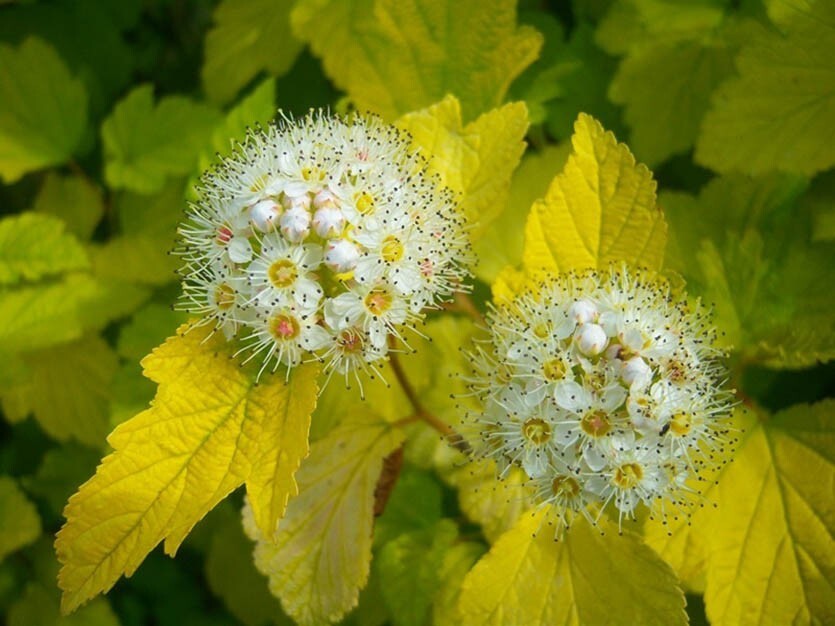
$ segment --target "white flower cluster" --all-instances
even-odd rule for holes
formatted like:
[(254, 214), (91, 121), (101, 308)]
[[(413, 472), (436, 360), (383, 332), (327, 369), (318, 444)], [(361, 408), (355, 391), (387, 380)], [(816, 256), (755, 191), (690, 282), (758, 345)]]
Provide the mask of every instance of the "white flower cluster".
[(199, 201), (189, 206), (177, 251), (184, 259), (182, 308), (201, 315), (206, 323), (212, 323), (230, 339), (239, 335), (245, 350), (264, 361), (259, 373), (282, 364), (291, 368), (309, 357), (325, 361), (328, 374), (358, 372), (387, 356), (389, 335), (403, 341), (402, 330), (421, 320), (422, 311), (439, 303), (463, 286), (469, 254), (468, 238), (452, 192), (427, 171), (425, 160), (411, 149), (408, 135), (374, 117), (353, 116), (346, 118), (313, 112), (299, 121), (285, 120), (250, 133), (238, 150), (200, 180)]
[(720, 388), (725, 376), (707, 311), (672, 294), (666, 282), (645, 272), (613, 267), (608, 271), (565, 274), (493, 311), (489, 319), (491, 335), (470, 355), (475, 369), (470, 383), (483, 408), (472, 417), (479, 434), (478, 453), (496, 460), (501, 477), (514, 465), (521, 467), (531, 480), (538, 504), (553, 504), (562, 524), (568, 525), (578, 512), (594, 522), (611, 502), (621, 518), (633, 517), (640, 502), (664, 516), (666, 507), (678, 510), (693, 494), (690, 478), (697, 478), (731, 437), (727, 421), (732, 406), (731, 393)]

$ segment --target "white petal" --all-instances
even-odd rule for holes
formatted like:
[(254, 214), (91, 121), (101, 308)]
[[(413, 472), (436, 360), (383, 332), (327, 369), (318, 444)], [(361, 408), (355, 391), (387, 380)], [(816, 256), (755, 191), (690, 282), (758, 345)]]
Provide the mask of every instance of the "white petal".
[(592, 403), (592, 398), (588, 391), (575, 382), (570, 380), (563, 380), (555, 385), (554, 394), (554, 398), (558, 406), (566, 410), (576, 413), (581, 413), (590, 407)]
[(230, 260), (236, 263), (247, 263), (252, 259), (253, 251), (250, 243), (245, 237), (234, 236), (228, 244), (227, 248)]
[(606, 465), (606, 457), (600, 452), (596, 446), (590, 445), (592, 446), (586, 446), (583, 450), (583, 459), (592, 471), (601, 471)]

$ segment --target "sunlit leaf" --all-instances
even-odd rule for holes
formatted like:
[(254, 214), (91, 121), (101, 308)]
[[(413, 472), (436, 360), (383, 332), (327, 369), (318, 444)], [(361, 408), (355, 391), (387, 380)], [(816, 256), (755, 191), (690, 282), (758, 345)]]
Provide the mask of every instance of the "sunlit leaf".
[[(292, 468), (304, 452), (304, 441), (283, 441), (287, 449), (275, 450), (280, 443), (275, 436), (288, 419), (307, 425), (310, 414), (289, 416), (283, 410), (292, 396), (294, 404), (316, 395), (315, 368), (296, 369), (288, 383), (278, 374), (256, 386), (249, 373), (230, 359), (225, 341), (215, 336), (208, 340), (206, 327), (171, 338), (142, 361), (147, 376), (160, 385), (151, 408), (120, 425), (107, 439), (115, 451), (106, 457), (95, 474), (70, 500), (64, 512), (67, 522), (56, 539), (56, 550), (63, 566), (58, 583), (63, 591), (62, 610), (69, 612), (97, 594), (109, 589), (122, 574), (131, 575), (150, 551), (164, 539), (166, 552), (173, 555), (194, 524), (224, 497), (254, 474), (257, 493), (268, 495), (268, 517), (277, 511), (280, 491), (292, 492)], [(283, 451), (284, 460), (275, 456)]]
[(512, 103), (484, 114), (464, 127), (459, 102), (454, 96), (448, 96), (439, 103), (419, 112), (408, 114), (399, 120), (398, 125), (411, 133), (414, 145), (430, 159), (431, 168), (439, 174), (443, 184), (461, 195), (461, 209), (472, 226), (471, 239), (476, 240), (505, 207), (511, 177), (524, 149), (523, 139), (528, 127), (527, 109), (523, 103)]
[(595, 120), (582, 113), (575, 124), (575, 133), (572, 138), (573, 151), (562, 172), (553, 180), (545, 198), (536, 202), (532, 208), (526, 227), (523, 259), (527, 270), (556, 272), (582, 268), (603, 268), (613, 261), (626, 261), (636, 265), (658, 269), (663, 258), (666, 239), (666, 225), (662, 212), (657, 208), (655, 194), (656, 184), (649, 170), (643, 165), (637, 163), (627, 147), (620, 143)]
[(710, 623), (719, 626), (763, 626), (767, 624), (826, 623), (835, 613), (835, 554), (832, 550), (835, 515), (831, 498), (835, 484), (835, 431), (830, 424), (835, 402), (828, 400), (811, 406), (800, 405), (777, 414), (766, 421), (749, 421), (742, 446), (722, 476), (718, 486), (719, 508), (717, 518), (708, 535), (709, 552), (705, 601)]
[(463, 626), (514, 624), (520, 626), (605, 624), (630, 626), (635, 624), (665, 626), (687, 624), (684, 596), (671, 569), (635, 536), (627, 533), (618, 536), (617, 529), (606, 526), (604, 534), (583, 520), (575, 524), (561, 541), (555, 541), (553, 528), (547, 524), (548, 510), (544, 509), (521, 517), (516, 525), (501, 537), (465, 578), (459, 604)]
[(406, 0), (300, 0), (290, 17), (296, 31), (322, 60), (326, 71), (335, 84), (345, 90), (359, 108), (378, 112), (388, 119), (428, 106), (450, 94), (460, 98), (465, 123), (501, 103), (513, 79), (537, 57), (542, 37), (531, 27), (519, 27), (516, 22), (515, 0), (466, 0), (462, 1)]
[[(270, 590), (279, 597), (286, 612), (302, 626), (339, 621), (357, 602), (359, 591), (367, 581), (371, 556), (374, 492), (385, 458), (402, 443), (402, 432), (376, 420), (351, 420), (313, 445), (309, 456), (303, 463), (296, 476), (300, 494), (291, 500), (274, 542), (259, 538), (255, 554), (256, 567), (270, 579)], [(252, 523), (248, 526), (251, 536), (257, 537)]]

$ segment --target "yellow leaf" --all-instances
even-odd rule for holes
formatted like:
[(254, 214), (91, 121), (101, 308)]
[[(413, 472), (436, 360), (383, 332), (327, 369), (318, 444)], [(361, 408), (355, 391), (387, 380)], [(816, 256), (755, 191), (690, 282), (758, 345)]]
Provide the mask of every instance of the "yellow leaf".
[(545, 624), (552, 626), (605, 624), (609, 626), (669, 626), (687, 624), (684, 597), (670, 568), (635, 536), (627, 533), (619, 536), (616, 528), (607, 527), (604, 535), (583, 520), (575, 524), (561, 541), (555, 542), (552, 529), (548, 524), (549, 510), (542, 509), (535, 513), (523, 515), (515, 526), (503, 535), (473, 568), (464, 580), (459, 605), (463, 626), (497, 625), (534, 626)]
[(478, 262), (474, 269), (476, 276), (487, 284), (491, 284), (505, 267), (521, 265), (524, 242), (524, 224), (533, 201), (544, 196), (553, 177), (562, 170), (569, 155), (571, 146), (567, 141), (558, 145), (549, 145), (536, 152), (526, 152), (512, 179), (506, 209), (489, 225), (483, 236), (473, 243)]
[(414, 145), (429, 158), (432, 169), (440, 175), (442, 183), (461, 195), (461, 209), (472, 226), (471, 239), (477, 239), (505, 208), (512, 174), (525, 148), (524, 138), (528, 127), (528, 113), (524, 102), (511, 103), (485, 113), (466, 126), (462, 124), (461, 105), (456, 97), (449, 95), (440, 102), (426, 109), (408, 114), (399, 120), (398, 125), (411, 133)]
[(652, 269), (660, 269), (666, 243), (666, 223), (662, 213), (656, 205), (656, 184), (646, 166), (637, 163), (627, 147), (617, 142), (613, 134), (604, 130), (601, 124), (588, 115), (579, 114), (572, 137), (573, 151), (562, 173), (554, 179), (545, 198), (534, 203), (526, 227), (523, 260), (527, 270), (558, 272), (584, 268), (603, 268), (613, 261), (622, 261)]
[(719, 513), (708, 534), (709, 551), (705, 597), (707, 615), (714, 626), (762, 626), (776, 624), (830, 623), (835, 613), (835, 553), (833, 546), (835, 474), (835, 434), (830, 419), (835, 411), (835, 401), (827, 400), (817, 404), (796, 406), (761, 422), (750, 420), (747, 438), (719, 482)]
[(173, 555), (190, 529), (225, 496), (255, 474), (254, 488), (263, 497), (266, 519), (280, 510), (281, 490), (293, 492), (292, 470), (306, 450), (305, 441), (283, 441), (290, 456), (278, 458), (272, 437), (279, 433), (297, 436), (308, 431), (309, 413), (291, 416), (304, 425), (284, 428), (289, 417), (281, 408), (306, 405), (300, 396), (316, 396), (314, 372), (296, 369), (287, 384), (281, 374), (255, 385), (247, 371), (230, 358), (228, 344), (205, 328), (196, 328), (171, 338), (142, 361), (146, 376), (160, 384), (152, 407), (117, 427), (107, 440), (115, 450), (103, 460), (96, 473), (70, 500), (64, 512), (67, 521), (56, 539), (56, 550), (62, 566), (58, 584), (64, 592), (61, 609), (67, 613), (97, 594), (108, 590), (122, 574), (131, 576), (148, 553), (164, 539), (166, 553)]
[(313, 445), (309, 456), (298, 471), (299, 495), (291, 500), (274, 542), (259, 537), (250, 524), (245, 524), (251, 537), (258, 539), (255, 555), (256, 567), (270, 578), (270, 590), (280, 598), (286, 613), (303, 626), (337, 621), (356, 605), (360, 590), (367, 581), (371, 555), (374, 493), (385, 458), (402, 443), (403, 433), (380, 421), (353, 420), (338, 428)]
[(358, 108), (372, 110), (389, 119), (427, 106), (451, 93), (461, 99), (465, 119), (469, 120), (501, 103), (513, 79), (535, 60), (542, 44), (542, 36), (530, 27), (517, 25), (515, 0), (304, 0), (300, 0), (291, 14), (291, 22), (297, 35), (308, 42), (313, 52), (322, 59), (325, 71), (338, 87), (346, 91)]
[(533, 507), (532, 489), (526, 485), (528, 478), (521, 469), (513, 467), (507, 477), (500, 482), (496, 477), (497, 472), (494, 461), (481, 460), (469, 464), (448, 475), (447, 480), (458, 490), (459, 506), (469, 519), (481, 525), (484, 534), (489, 541), (495, 541), (503, 533), (514, 526), (523, 514)]

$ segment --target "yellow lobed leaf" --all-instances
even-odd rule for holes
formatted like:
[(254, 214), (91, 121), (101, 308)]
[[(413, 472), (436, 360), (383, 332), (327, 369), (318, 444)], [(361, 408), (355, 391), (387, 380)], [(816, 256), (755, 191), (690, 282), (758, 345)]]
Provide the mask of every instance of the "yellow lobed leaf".
[(346, 91), (358, 108), (372, 110), (389, 119), (430, 105), (451, 93), (461, 100), (465, 121), (501, 104), (513, 79), (535, 60), (542, 44), (542, 36), (531, 27), (517, 25), (515, 0), (300, 0), (291, 14), (291, 22), (297, 35), (309, 43), (313, 52), (322, 59), (325, 71), (338, 87)]
[(465, 126), (462, 122), (461, 105), (455, 96), (449, 95), (440, 102), (426, 109), (405, 115), (397, 125), (411, 133), (414, 145), (430, 158), (430, 167), (439, 174), (443, 184), (461, 195), (461, 209), (472, 226), (471, 238), (475, 240), (483, 234), (487, 227), (505, 208), (512, 174), (525, 148), (524, 138), (529, 124), (527, 108), (523, 102), (510, 103), (485, 113)]
[(586, 268), (603, 268), (613, 261), (623, 261), (652, 269), (661, 268), (666, 241), (666, 224), (663, 214), (656, 205), (656, 184), (646, 166), (637, 163), (626, 145), (617, 142), (613, 134), (604, 130), (601, 124), (587, 114), (579, 114), (572, 137), (573, 151), (563, 171), (553, 181), (545, 198), (534, 203), (526, 226), (523, 259), (525, 267), (533, 273), (541, 271), (557, 272)]
[(707, 615), (715, 626), (763, 626), (773, 624), (828, 623), (835, 615), (835, 553), (832, 549), (835, 512), (832, 495), (835, 491), (835, 436), (830, 419), (835, 409), (835, 401), (827, 400), (815, 405), (800, 405), (779, 413), (763, 422), (750, 419), (746, 427), (748, 434), (734, 461), (725, 471), (719, 483), (719, 514), (708, 535), (708, 561), (705, 597)]
[(686, 625), (687, 621), (684, 596), (671, 569), (633, 534), (618, 535), (617, 529), (606, 525), (604, 534), (583, 520), (578, 521), (560, 541), (555, 541), (552, 527), (548, 523), (549, 509), (541, 509), (535, 513), (523, 515), (514, 527), (501, 536), (488, 553), (473, 568), (464, 580), (459, 603), (462, 626), (487, 626), (587, 625), (591, 624), (661, 626)]
[(298, 471), (299, 495), (291, 500), (274, 542), (260, 537), (251, 524), (246, 524), (250, 536), (258, 539), (255, 554), (256, 567), (270, 578), (270, 590), (280, 598), (285, 611), (302, 626), (309, 626), (337, 621), (356, 605), (360, 590), (367, 582), (371, 557), (374, 495), (385, 457), (400, 446), (404, 436), (401, 431), (377, 420), (350, 420), (313, 445), (310, 454)]
[(75, 270), (86, 269), (90, 264), (83, 247), (71, 233), (67, 233), (61, 220), (55, 217), (32, 212), (26, 212), (0, 219), (0, 285), (16, 284), (21, 281), (33, 281)]
[[(276, 459), (276, 465), (295, 467), (306, 450), (305, 441), (289, 441), (289, 435), (306, 437), (310, 413), (291, 416), (305, 425), (283, 428), (290, 416), (275, 412), (274, 406), (303, 406), (286, 402), (287, 396), (316, 396), (315, 373), (304, 368), (294, 370), (288, 382), (279, 374), (259, 384), (229, 356), (227, 343), (204, 328), (194, 328), (189, 332), (171, 338), (142, 361), (146, 375), (160, 385), (151, 408), (115, 428), (108, 440), (115, 450), (103, 460), (96, 473), (70, 500), (64, 512), (67, 522), (58, 534), (55, 545), (60, 563), (59, 585), (64, 592), (61, 609), (67, 613), (102, 591), (107, 591), (122, 574), (130, 576), (155, 545), (165, 540), (165, 551), (173, 555), (188, 532), (215, 505), (257, 471), (256, 490), (263, 495), (270, 515), (279, 513), (282, 489), (293, 492), (292, 471), (270, 465), (277, 452), (271, 438), (281, 431), (289, 456)], [(269, 527), (274, 528), (278, 521), (269, 519)]]

